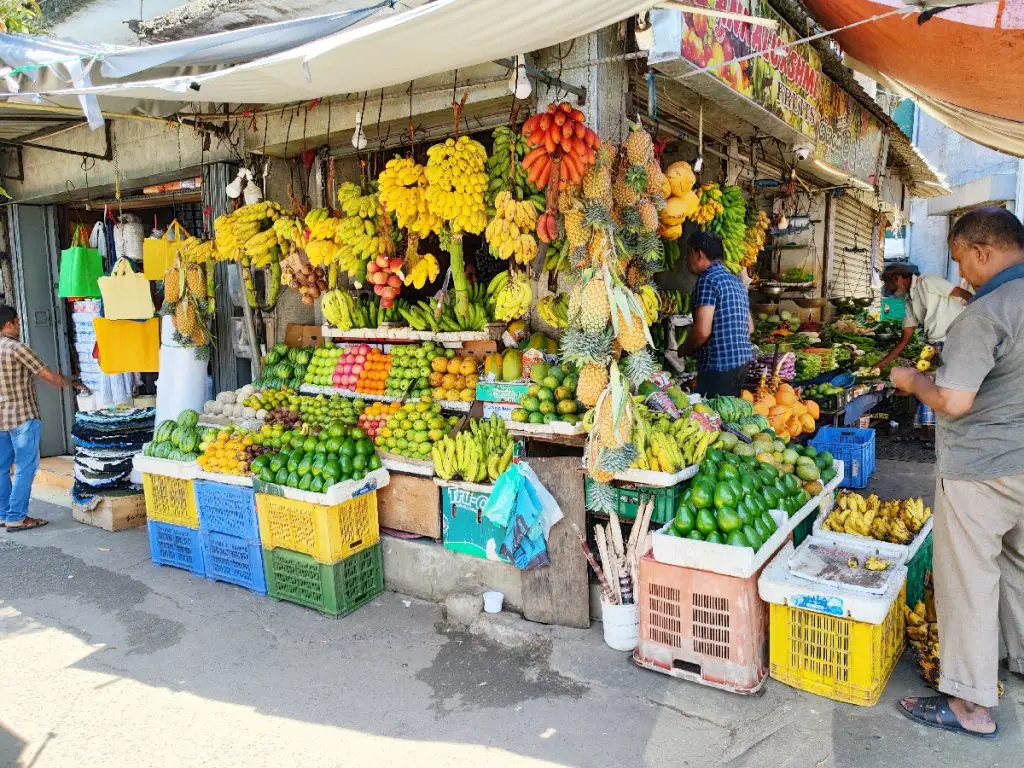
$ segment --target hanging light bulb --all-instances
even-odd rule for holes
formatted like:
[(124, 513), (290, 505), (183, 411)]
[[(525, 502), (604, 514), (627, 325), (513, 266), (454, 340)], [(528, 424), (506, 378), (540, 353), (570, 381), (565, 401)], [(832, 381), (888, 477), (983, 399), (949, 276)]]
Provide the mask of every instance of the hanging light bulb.
[(514, 66), (508, 82), (509, 91), (518, 99), (526, 99), (532, 94), (532, 85), (529, 79), (527, 72), (525, 56), (519, 53), (515, 58)]
[(363, 123), (363, 118), (362, 111), (357, 111), (355, 119), (355, 127), (351, 143), (353, 147), (359, 150), (365, 149), (368, 143), (368, 142), (362, 127)]
[(634, 34), (638, 49), (648, 51), (654, 47), (655, 37), (653, 26), (647, 19), (647, 13), (641, 13), (636, 18)]

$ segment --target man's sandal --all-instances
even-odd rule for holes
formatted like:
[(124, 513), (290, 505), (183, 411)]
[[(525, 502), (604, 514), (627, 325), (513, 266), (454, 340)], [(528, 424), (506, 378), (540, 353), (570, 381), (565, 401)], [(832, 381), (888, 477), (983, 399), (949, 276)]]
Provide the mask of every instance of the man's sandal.
[(9, 532), (17, 532), (35, 529), (48, 525), (49, 521), (30, 517), (25, 517), (19, 524), (6, 526), (6, 530)]
[(900, 711), (909, 719), (926, 726), (955, 733), (959, 733), (986, 740), (994, 740), (998, 738), (998, 725), (992, 733), (983, 733), (967, 729), (961, 724), (956, 715), (950, 708), (948, 696), (943, 695), (930, 697), (918, 697), (911, 707), (905, 707), (902, 701), (897, 703)]

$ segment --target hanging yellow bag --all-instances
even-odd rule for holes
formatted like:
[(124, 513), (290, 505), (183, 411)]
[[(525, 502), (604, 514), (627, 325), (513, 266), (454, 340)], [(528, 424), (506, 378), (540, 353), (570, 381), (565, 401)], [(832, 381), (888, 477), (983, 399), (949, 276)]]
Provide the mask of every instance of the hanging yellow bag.
[(190, 236), (187, 230), (175, 219), (169, 225), (162, 238), (148, 238), (143, 241), (143, 255), (144, 277), (149, 280), (163, 280), (165, 272), (175, 261), (184, 243)]
[(111, 320), (145, 320), (153, 317), (154, 307), (150, 290), (150, 282), (141, 274), (135, 272), (127, 258), (119, 258), (108, 276), (100, 277), (98, 281), (103, 303), (103, 316)]
[(99, 367), (105, 374), (159, 372), (160, 325), (159, 319), (154, 317), (144, 321), (128, 320), (113, 320), (106, 318), (97, 318), (93, 320), (99, 355)]

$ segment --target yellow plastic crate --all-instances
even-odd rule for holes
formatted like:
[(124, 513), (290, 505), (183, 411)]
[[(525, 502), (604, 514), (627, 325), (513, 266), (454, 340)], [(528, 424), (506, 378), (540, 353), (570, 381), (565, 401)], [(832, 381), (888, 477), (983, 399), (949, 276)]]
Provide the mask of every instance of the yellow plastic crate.
[(864, 706), (872, 706), (877, 703), (903, 650), (904, 644), (904, 595), (901, 591), (882, 623), (875, 625), (777, 604), (770, 604), (770, 627), (769, 656), (771, 677), (793, 687), (841, 702)]
[(148, 519), (195, 529), (199, 527), (198, 514), (194, 491), (193, 481), (160, 475), (148, 474), (143, 475), (145, 502)]
[(325, 564), (332, 564), (378, 543), (380, 536), (376, 490), (335, 506), (324, 506), (267, 494), (256, 494), (256, 502), (262, 546), (267, 549), (281, 548), (306, 554)]

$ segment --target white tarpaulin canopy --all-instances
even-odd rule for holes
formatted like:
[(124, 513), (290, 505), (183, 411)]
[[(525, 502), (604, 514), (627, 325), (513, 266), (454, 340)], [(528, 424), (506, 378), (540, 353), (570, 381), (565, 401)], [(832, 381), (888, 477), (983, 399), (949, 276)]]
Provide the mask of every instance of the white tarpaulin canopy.
[[(126, 79), (90, 86), (74, 85), (42, 91), (22, 90), (19, 98), (49, 97), (114, 96), (143, 100), (195, 101), (238, 104), (283, 103), (362, 91), (409, 82), (427, 75), (453, 70), (558, 44), (602, 28), (652, 7), (656, 0), (589, 0), (580, 3), (561, 0), (436, 0), (406, 12), (390, 15), (254, 60), (210, 72), (169, 77), (152, 77), (144, 70)], [(251, 34), (260, 30), (258, 26), (244, 31)]]

